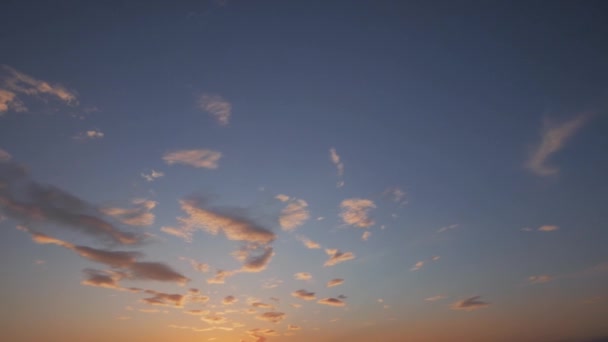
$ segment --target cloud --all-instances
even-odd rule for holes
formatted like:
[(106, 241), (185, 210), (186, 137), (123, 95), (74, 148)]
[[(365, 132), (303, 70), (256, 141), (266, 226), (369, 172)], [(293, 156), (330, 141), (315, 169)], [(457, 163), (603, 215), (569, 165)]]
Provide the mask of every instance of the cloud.
[(101, 208), (101, 212), (118, 220), (124, 224), (134, 226), (148, 226), (153, 224), (156, 216), (150, 211), (156, 207), (157, 202), (144, 199), (136, 199), (131, 202), (136, 207), (129, 209), (113, 207)]
[(324, 266), (332, 266), (345, 261), (350, 260), (355, 258), (355, 255), (351, 252), (342, 252), (337, 249), (326, 249), (326, 254), (327, 254), (331, 257), (325, 262)]
[(342, 307), (346, 305), (342, 300), (335, 298), (323, 298), (325, 299), (321, 299), (316, 303), (332, 306)]
[(3, 162), (8, 161), (12, 159), (12, 156), (6, 151), (0, 148), (0, 162)]
[(393, 188), (389, 188), (384, 191), (383, 195), (388, 197), (392, 201), (401, 205), (403, 205), (407, 204), (406, 196), (406, 192), (401, 189), (402, 188), (396, 187), (391, 187)]
[(86, 130), (88, 131), (81, 132), (74, 136), (73, 139), (78, 140), (95, 140), (100, 139), (104, 137), (104, 133), (98, 130)]
[(459, 224), (453, 224), (451, 225), (445, 226), (440, 228), (437, 232), (438, 234), (446, 232), (450, 230), (451, 230), (455, 229), (459, 227)]
[(188, 293), (187, 297), (187, 301), (193, 303), (205, 303), (209, 301), (210, 297), (205, 295), (202, 295), (198, 289), (192, 288), (191, 288)]
[(282, 202), (286, 202), (290, 200), (290, 197), (286, 195), (282, 194), (279, 194), (275, 196), (276, 199)]
[(194, 310), (187, 310), (183, 312), (190, 315), (198, 316), (210, 314), (208, 310), (202, 310), (196, 309)]
[(339, 179), (337, 183), (337, 187), (340, 188), (344, 186), (344, 180), (342, 179), (344, 172), (344, 165), (340, 157), (337, 153), (335, 148), (331, 147), (329, 151), (330, 157), (330, 161), (335, 165)]
[(119, 285), (119, 281), (125, 277), (125, 274), (119, 272), (111, 271), (101, 271), (93, 269), (86, 269), (82, 272), (84, 272), (87, 278), (80, 283), (88, 286), (101, 287), (110, 289), (121, 290), (125, 289)]
[(167, 153), (163, 156), (163, 160), (169, 165), (176, 164), (181, 164), (191, 166), (197, 168), (201, 168), (214, 169), (218, 168), (218, 162), (222, 155), (220, 152), (204, 149), (192, 149), (190, 150), (181, 150)]
[(262, 314), (255, 317), (258, 318), (256, 319), (268, 321), (274, 323), (278, 323), (284, 319), (286, 315), (282, 312), (266, 312)]
[(531, 284), (539, 284), (548, 282), (553, 280), (553, 277), (552, 277), (548, 275), (536, 275), (528, 277), (528, 282)]
[(239, 272), (259, 272), (263, 271), (267, 267), (271, 260), (274, 255), (273, 248), (269, 246), (265, 246), (261, 254), (257, 255), (251, 255), (252, 251), (248, 251), (247, 257), (244, 261), (243, 265)]
[(533, 148), (529, 157), (524, 166), (532, 172), (539, 176), (548, 176), (558, 174), (560, 169), (554, 166), (547, 165), (547, 160), (554, 154), (561, 150), (570, 139), (573, 136), (588, 122), (591, 117), (587, 112), (576, 116), (567, 121), (557, 123), (546, 120), (543, 124), (543, 128), (541, 132), (541, 140), (538, 145)]
[(160, 292), (152, 290), (146, 290), (145, 293), (153, 295), (150, 297), (141, 299), (141, 302), (152, 305), (165, 306), (179, 307), (179, 308), (183, 307), (185, 300), (185, 296), (178, 294), (172, 294)]
[(438, 261), (440, 258), (440, 256), (433, 256), (431, 259), (431, 261)]
[(344, 279), (338, 278), (336, 278), (329, 281), (326, 286), (329, 287), (339, 286), (340, 285), (344, 283)]
[(268, 309), (272, 309), (275, 307), (272, 305), (260, 302), (253, 302), (252, 301), (251, 306), (258, 308)]
[(302, 272), (294, 274), (294, 278), (298, 280), (308, 280), (312, 279), (312, 275), (309, 273), (305, 272)]
[(236, 273), (233, 271), (217, 270), (215, 275), (211, 278), (210, 278), (205, 281), (209, 284), (223, 284), (225, 283), (225, 279), (234, 275)]
[(488, 307), (490, 303), (479, 300), (480, 296), (474, 296), (463, 300), (452, 303), (451, 308), (454, 310), (458, 310), (471, 311)]
[(193, 269), (199, 272), (201, 272), (205, 273), (209, 271), (209, 266), (207, 263), (203, 263), (196, 261), (196, 260), (184, 257), (180, 257), (180, 261), (181, 260), (189, 262)]
[(559, 230), (559, 227), (554, 225), (544, 225), (540, 227), (539, 226), (538, 231), (545, 232), (551, 232)]
[(151, 182), (155, 180), (164, 176), (164, 174), (165, 173), (153, 170), (149, 174), (141, 173), (141, 175), (146, 181)]
[(177, 219), (181, 224), (181, 228), (163, 227), (163, 232), (184, 237), (187, 241), (191, 241), (192, 235), (195, 230), (202, 230), (210, 234), (215, 235), (221, 232), (230, 240), (266, 244), (272, 242), (276, 237), (274, 233), (267, 229), (258, 225), (252, 221), (233, 212), (235, 211), (206, 208), (206, 201), (199, 199), (188, 199), (180, 201), (181, 209), (187, 213), (189, 217), (181, 217)]
[(201, 320), (209, 324), (222, 324), (227, 323), (227, 321), (226, 317), (215, 314), (216, 315), (208, 315), (201, 317)]
[(307, 202), (300, 199), (296, 199), (287, 205), (282, 211), (279, 217), (279, 221), (281, 228), (285, 231), (292, 231), (303, 224), (308, 220), (310, 216), (307, 208), (308, 206)]
[(40, 97), (46, 95), (59, 100), (69, 105), (78, 105), (78, 102), (76, 93), (68, 90), (61, 85), (53, 84), (40, 80), (34, 78), (6, 65), (2, 65), (0, 69), (1, 74), (0, 79), (3, 88), (0, 93), (0, 113), (12, 108), (18, 111), (25, 111), (26, 109), (16, 95), (17, 94)]
[(225, 305), (230, 305), (235, 303), (239, 301), (238, 300), (236, 297), (230, 295), (225, 297), (222, 302)]
[(82, 246), (74, 245), (65, 241), (37, 232), (32, 231), (23, 226), (19, 226), (19, 229), (28, 232), (31, 236), (33, 241), (40, 244), (55, 244), (71, 250), (86, 259), (107, 265), (117, 269), (121, 269), (126, 272), (126, 277), (131, 279), (148, 280), (154, 280), (166, 282), (175, 282), (179, 284), (184, 284), (190, 280), (188, 278), (175, 271), (170, 267), (164, 264), (156, 262), (141, 262), (136, 260), (143, 255), (139, 252), (125, 251), (109, 251), (86, 246)]
[(425, 301), (432, 301), (430, 302), (441, 300), (447, 298), (446, 296), (442, 295), (438, 295), (434, 296), (425, 298)]
[(99, 216), (99, 209), (79, 198), (56, 187), (41, 184), (28, 179), (22, 167), (12, 162), (0, 163), (0, 182), (5, 184), (0, 190), (0, 212), (15, 219), (29, 224), (42, 226), (54, 223), (62, 227), (70, 228), (92, 236), (100, 236), (121, 244), (134, 244), (140, 241), (141, 237), (135, 234), (123, 231)]
[(412, 271), (416, 271), (421, 269), (424, 265), (425, 261), (418, 261), (410, 270)]
[(372, 233), (369, 231), (365, 231), (362, 235), (361, 239), (364, 241), (366, 241), (371, 237)]
[(342, 201), (340, 205), (342, 211), (340, 215), (345, 223), (357, 227), (362, 228), (366, 228), (371, 226), (375, 223), (369, 216), (369, 211), (374, 208), (376, 208), (375, 204), (370, 200), (367, 199), (351, 198)]
[(215, 120), (219, 124), (223, 126), (228, 125), (230, 118), (232, 114), (232, 106), (229, 102), (219, 95), (215, 94), (202, 94), (199, 98), (198, 102), (200, 109), (205, 111), (212, 115)]
[(321, 247), (321, 245), (303, 236), (299, 236), (298, 238), (304, 245), (305, 246), (310, 249), (320, 249)]
[(309, 301), (312, 300), (313, 300), (316, 298), (314, 292), (309, 292), (303, 289), (299, 289), (301, 290), (294, 291), (291, 295), (294, 297)]
[(289, 324), (288, 326), (288, 330), (300, 330), (301, 328), (300, 326)]

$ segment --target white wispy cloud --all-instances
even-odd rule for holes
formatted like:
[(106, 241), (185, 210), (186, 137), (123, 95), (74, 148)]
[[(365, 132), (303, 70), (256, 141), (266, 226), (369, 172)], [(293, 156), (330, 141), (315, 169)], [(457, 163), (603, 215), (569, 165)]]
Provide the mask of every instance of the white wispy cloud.
[(406, 193), (405, 191), (398, 187), (391, 187), (393, 188), (389, 188), (384, 191), (383, 195), (386, 196), (394, 202), (403, 205), (407, 204)]
[(362, 228), (366, 228), (371, 226), (375, 223), (369, 216), (369, 211), (377, 207), (374, 202), (368, 199), (350, 198), (342, 201), (340, 205), (341, 211), (340, 215), (343, 221), (347, 224), (357, 227)]
[(167, 153), (163, 156), (163, 160), (169, 165), (176, 164), (181, 164), (199, 168), (215, 169), (218, 168), (218, 164), (222, 154), (216, 151), (205, 149), (191, 149), (189, 150), (180, 150)]
[(576, 116), (569, 120), (557, 123), (545, 119), (541, 133), (541, 139), (537, 146), (533, 148), (529, 157), (524, 166), (537, 175), (542, 176), (549, 176), (559, 173), (559, 168), (554, 166), (548, 165), (547, 162), (551, 156), (561, 150), (570, 139), (588, 122), (591, 117), (587, 112)]
[(446, 296), (442, 295), (438, 295), (434, 296), (425, 298), (425, 301), (430, 301), (432, 302), (440, 300), (447, 298)]
[(366, 241), (371, 237), (372, 233), (369, 231), (365, 231), (362, 235), (361, 239), (364, 241)]
[(165, 173), (153, 170), (151, 172), (147, 174), (145, 173), (141, 173), (141, 175), (146, 181), (151, 182), (155, 180), (164, 176), (164, 174)]
[(337, 153), (335, 148), (331, 147), (329, 151), (330, 159), (330, 160), (335, 166), (337, 170), (337, 174), (339, 178), (339, 180), (337, 184), (337, 187), (341, 187), (344, 185), (344, 181), (342, 179), (344, 172), (344, 165), (340, 157)]
[(98, 130), (86, 130), (88, 131), (81, 132), (74, 136), (73, 135), (73, 139), (78, 140), (95, 140), (100, 139), (104, 137), (104, 133)]
[(226, 100), (221, 96), (216, 94), (205, 94), (200, 95), (198, 102), (200, 109), (207, 112), (215, 119), (217, 123), (223, 126), (228, 125), (232, 114), (232, 107), (231, 103)]
[(295, 274), (294, 275), (294, 279), (299, 280), (308, 280), (312, 279), (312, 275), (310, 273), (306, 272), (300, 272)]

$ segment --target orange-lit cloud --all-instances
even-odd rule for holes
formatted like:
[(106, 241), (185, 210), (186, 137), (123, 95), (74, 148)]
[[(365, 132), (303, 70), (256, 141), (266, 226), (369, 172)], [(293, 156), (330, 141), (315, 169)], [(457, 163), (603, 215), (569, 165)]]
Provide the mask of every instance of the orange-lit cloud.
[(374, 208), (377, 208), (373, 201), (367, 199), (351, 198), (342, 201), (340, 205), (341, 211), (340, 215), (342, 219), (346, 224), (361, 228), (366, 228), (371, 226), (375, 223), (369, 216), (369, 211)]
[(425, 298), (425, 301), (430, 301), (432, 302), (440, 300), (447, 298), (446, 296), (442, 295), (438, 295), (434, 296)]
[(188, 258), (184, 257), (180, 257), (179, 259), (185, 261), (187, 261), (191, 265), (193, 269), (199, 272), (205, 273), (209, 271), (209, 265), (206, 263), (199, 262), (193, 259)]
[(257, 302), (252, 302), (250, 305), (257, 308), (269, 309), (273, 309), (275, 307), (272, 305), (268, 304), (255, 301)]
[(338, 278), (337, 278), (329, 281), (326, 286), (329, 287), (339, 286), (340, 285), (344, 283), (344, 279)]
[(274, 323), (278, 323), (283, 320), (286, 316), (285, 313), (281, 312), (266, 312), (256, 316), (257, 319), (262, 320), (268, 321)]
[(346, 305), (342, 300), (335, 298), (323, 298), (325, 299), (321, 299), (316, 303), (332, 306), (342, 307)]
[(419, 261), (409, 270), (414, 271), (416, 271), (421, 269), (424, 265), (425, 262), (423, 261)]
[(310, 249), (320, 249), (321, 247), (321, 245), (320, 244), (309, 239), (303, 236), (299, 236), (298, 238), (304, 245), (305, 246)]
[(451, 308), (454, 310), (458, 310), (471, 311), (488, 307), (490, 303), (479, 300), (480, 296), (474, 296), (463, 300), (452, 303)]
[(282, 202), (286, 202), (290, 200), (290, 197), (284, 194), (279, 194), (275, 196), (276, 199)]
[(541, 132), (541, 140), (538, 145), (534, 147), (525, 165), (529, 170), (539, 176), (549, 176), (559, 173), (559, 168), (547, 164), (548, 159), (554, 154), (561, 150), (570, 139), (573, 136), (588, 122), (591, 117), (587, 112), (576, 116), (569, 120), (559, 123), (552, 122), (547, 120), (543, 123), (543, 128)]
[(218, 168), (218, 162), (222, 155), (220, 152), (204, 149), (192, 149), (190, 150), (181, 150), (167, 153), (163, 156), (163, 160), (169, 165), (176, 164), (180, 164), (190, 166), (197, 168), (201, 168), (214, 169)]
[(235, 303), (238, 302), (238, 299), (235, 297), (231, 295), (223, 298), (222, 303), (225, 305), (230, 305)]
[(364, 241), (366, 241), (371, 237), (372, 233), (369, 231), (365, 231), (362, 235), (361, 239)]
[(335, 148), (331, 147), (329, 151), (330, 159), (330, 160), (335, 166), (337, 170), (338, 177), (340, 178), (337, 184), (337, 187), (342, 187), (344, 184), (344, 180), (343, 182), (342, 177), (344, 173), (344, 165), (340, 157), (337, 153)]
[(538, 231), (543, 232), (551, 232), (559, 230), (559, 227), (554, 225), (544, 225), (540, 227), (539, 226)]
[(209, 324), (223, 324), (228, 322), (227, 318), (223, 316), (215, 314), (212, 314), (208, 315), (201, 317), (201, 320)]
[(309, 301), (312, 300), (316, 299), (315, 294), (314, 292), (309, 292), (303, 289), (299, 289), (301, 290), (293, 291), (291, 295), (297, 298), (298, 298)]
[(312, 279), (312, 275), (310, 273), (304, 272), (300, 272), (295, 274), (294, 275), (294, 279), (301, 280), (308, 280)]
[(185, 296), (178, 294), (172, 294), (160, 292), (152, 290), (145, 290), (145, 293), (153, 295), (150, 297), (141, 299), (141, 302), (152, 305), (166, 306), (177, 307), (183, 307), (185, 300)]
[(208, 284), (223, 284), (225, 283), (225, 279), (234, 275), (235, 274), (233, 271), (217, 270), (215, 275), (213, 277), (206, 280)]
[(299, 199), (295, 199), (285, 207), (281, 212), (279, 219), (279, 223), (281, 227), (284, 231), (292, 231), (306, 222), (310, 217), (308, 209), (307, 210), (308, 205), (306, 201)]
[(0, 89), (0, 117), (6, 112), (10, 110), (17, 112), (23, 112), (28, 110), (23, 103), (17, 98), (17, 94), (13, 92), (2, 89)]
[(288, 330), (300, 330), (301, 328), (301, 327), (296, 325), (290, 324), (288, 326)]
[(203, 110), (207, 112), (215, 119), (217, 123), (223, 126), (228, 125), (230, 118), (232, 114), (232, 106), (229, 102), (219, 95), (215, 94), (202, 94), (198, 100), (198, 104), (201, 110)]
[[(0, 96), (0, 104), (4, 103), (9, 106), (13, 106), (12, 102), (18, 101), (13, 95), (12, 99), (10, 95), (16, 93), (31, 96), (37, 96), (48, 95), (70, 105), (78, 105), (76, 93), (68, 90), (62, 86), (56, 84), (54, 85), (44, 81), (36, 79), (17, 70), (6, 65), (2, 65), (1, 70), (0, 80), (5, 92), (9, 91), (9, 95), (3, 96), (11, 100), (7, 102)], [(24, 110), (23, 104), (17, 106), (18, 109)], [(0, 112), (5, 108), (0, 105)]]
[(84, 272), (87, 278), (80, 283), (88, 286), (100, 287), (118, 290), (126, 290), (119, 285), (119, 281), (125, 277), (125, 274), (119, 272), (111, 271), (101, 271), (93, 269), (86, 269), (82, 272)]
[(332, 266), (355, 258), (355, 255), (351, 252), (342, 252), (337, 249), (326, 249), (326, 254), (329, 255), (329, 259), (324, 263), (324, 266)]
[(131, 202), (136, 207), (127, 209), (126, 208), (110, 207), (102, 208), (101, 211), (107, 215), (115, 218), (124, 224), (134, 226), (148, 226), (153, 224), (155, 220), (155, 216), (152, 211), (156, 206), (158, 202), (144, 199), (136, 199)]

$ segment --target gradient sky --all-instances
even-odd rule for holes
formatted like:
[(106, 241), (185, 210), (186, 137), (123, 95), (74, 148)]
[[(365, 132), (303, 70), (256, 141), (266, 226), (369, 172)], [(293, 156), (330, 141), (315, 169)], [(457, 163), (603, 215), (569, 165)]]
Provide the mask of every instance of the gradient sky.
[(160, 2), (84, 1), (15, 1), (0, 4), (0, 339), (7, 341), (179, 341), (256, 342), (271, 341), (583, 341), (608, 335), (608, 115), (608, 1), (294, 1), (236, 0)]

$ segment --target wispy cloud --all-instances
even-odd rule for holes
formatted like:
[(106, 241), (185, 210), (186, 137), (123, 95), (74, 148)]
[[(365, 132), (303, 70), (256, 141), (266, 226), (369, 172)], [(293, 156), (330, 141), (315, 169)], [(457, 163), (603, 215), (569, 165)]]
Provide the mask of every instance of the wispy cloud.
[(445, 226), (440, 228), (437, 232), (438, 234), (447, 232), (448, 231), (453, 230), (459, 227), (461, 225), (457, 224), (453, 224), (451, 225)]
[(285, 207), (281, 212), (279, 219), (279, 223), (281, 227), (284, 231), (292, 231), (306, 222), (310, 217), (308, 209), (308, 205), (306, 201), (299, 199), (295, 199)]
[(215, 324), (215, 325), (219, 324), (223, 324), (228, 322), (227, 318), (223, 316), (216, 314), (211, 314), (209, 315), (208, 315), (201, 317), (201, 320), (209, 324)]
[(0, 162), (3, 162), (8, 161), (12, 159), (12, 156), (6, 151), (0, 148)]
[(80, 132), (73, 137), (73, 139), (82, 141), (87, 140), (96, 140), (100, 139), (104, 137), (104, 133), (98, 130), (86, 130), (88, 131)]
[(373, 201), (367, 199), (351, 198), (342, 201), (340, 205), (341, 211), (340, 215), (344, 223), (357, 227), (362, 228), (366, 228), (371, 226), (375, 223), (369, 216), (369, 211), (372, 209), (376, 208), (376, 207)]
[(567, 121), (557, 123), (552, 121), (546, 120), (543, 124), (543, 128), (541, 132), (541, 141), (533, 148), (529, 157), (524, 166), (537, 175), (542, 176), (548, 176), (558, 174), (560, 168), (546, 164), (548, 160), (554, 154), (561, 150), (570, 139), (573, 136), (588, 122), (591, 117), (587, 112), (576, 116)]
[(369, 231), (365, 231), (362, 235), (361, 240), (366, 241), (371, 237), (372, 233)]
[(239, 301), (238, 300), (236, 297), (229, 295), (231, 296), (226, 296), (222, 301), (223, 304), (226, 305), (231, 305)]
[(394, 202), (399, 204), (400, 205), (404, 205), (408, 203), (407, 199), (406, 198), (406, 192), (400, 188), (398, 187), (391, 187), (393, 188), (389, 188), (384, 191), (383, 195), (387, 197)]
[(440, 300), (447, 298), (446, 296), (442, 295), (438, 295), (434, 296), (425, 298), (425, 301), (430, 301), (432, 302)]
[(332, 306), (342, 307), (346, 305), (342, 300), (335, 298), (326, 298), (318, 300), (318, 303), (321, 304)]
[(27, 109), (23, 103), (17, 98), (17, 94), (13, 92), (2, 89), (0, 89), (0, 117), (6, 112), (10, 111), (21, 112), (27, 111)]
[(164, 174), (165, 173), (153, 170), (151, 172), (147, 174), (145, 173), (141, 173), (141, 177), (143, 177), (146, 181), (151, 182), (155, 180), (164, 176)]
[(543, 232), (551, 232), (559, 230), (559, 227), (555, 225), (543, 225), (538, 228), (538, 231)]
[(549, 282), (553, 280), (553, 277), (552, 277), (548, 275), (535, 275), (533, 276), (529, 276), (528, 279), (527, 279), (530, 284), (539, 284)]
[(205, 111), (209, 113), (216, 121), (219, 125), (225, 126), (229, 124), (230, 119), (232, 115), (232, 107), (231, 103), (226, 100), (221, 96), (216, 94), (208, 94), (204, 93), (199, 97), (198, 102), (200, 109)]
[(209, 271), (209, 265), (206, 263), (199, 262), (193, 259), (184, 257), (180, 257), (180, 260), (187, 261), (192, 267), (196, 271), (205, 273)]
[(295, 274), (294, 275), (294, 279), (299, 280), (308, 280), (312, 279), (312, 275), (310, 273), (306, 272), (300, 272)]
[(172, 294), (150, 290), (146, 290), (144, 292), (153, 296), (141, 299), (141, 302), (152, 305), (166, 306), (177, 307), (183, 307), (185, 300), (185, 296), (180, 294)]
[(134, 208), (125, 208), (111, 207), (101, 208), (101, 210), (104, 214), (115, 218), (124, 224), (134, 226), (148, 226), (154, 224), (155, 216), (152, 211), (156, 206), (158, 202), (139, 198), (132, 201)]
[(355, 258), (355, 255), (351, 252), (342, 252), (337, 249), (325, 249), (326, 253), (329, 257), (329, 259), (325, 262), (324, 266), (332, 266)]
[(180, 150), (167, 153), (163, 156), (163, 160), (169, 165), (176, 164), (180, 164), (190, 166), (197, 168), (217, 169), (219, 161), (222, 155), (220, 152), (206, 149), (191, 149), (189, 150)]
[(344, 279), (338, 278), (336, 278), (329, 281), (326, 286), (329, 287), (339, 286), (340, 285), (344, 283)]
[(279, 194), (275, 196), (276, 199), (282, 202), (286, 202), (290, 200), (290, 197), (284, 194)]
[(303, 236), (298, 236), (298, 238), (304, 245), (305, 246), (310, 249), (320, 249), (321, 247), (321, 245), (320, 244), (309, 239)]
[(424, 266), (425, 262), (426, 261), (420, 261), (416, 262), (414, 266), (409, 270), (414, 271), (415, 271), (419, 270)]
[(281, 312), (266, 312), (262, 314), (255, 317), (258, 318), (256, 319), (268, 321), (274, 323), (278, 323), (283, 320), (286, 316), (285, 313)]
[(329, 151), (330, 159), (330, 160), (335, 166), (337, 170), (337, 174), (339, 178), (339, 180), (337, 184), (337, 187), (341, 187), (344, 185), (344, 181), (342, 179), (344, 172), (344, 165), (340, 157), (337, 153), (335, 148), (331, 147)]
[(301, 289), (296, 291), (295, 291), (290, 294), (294, 297), (309, 301), (312, 300), (316, 299), (315, 294), (314, 292), (309, 292), (303, 289)]
[(480, 296), (472, 296), (474, 297), (467, 298), (463, 300), (452, 303), (451, 308), (454, 310), (458, 310), (471, 311), (488, 307), (491, 304), (480, 300)]

